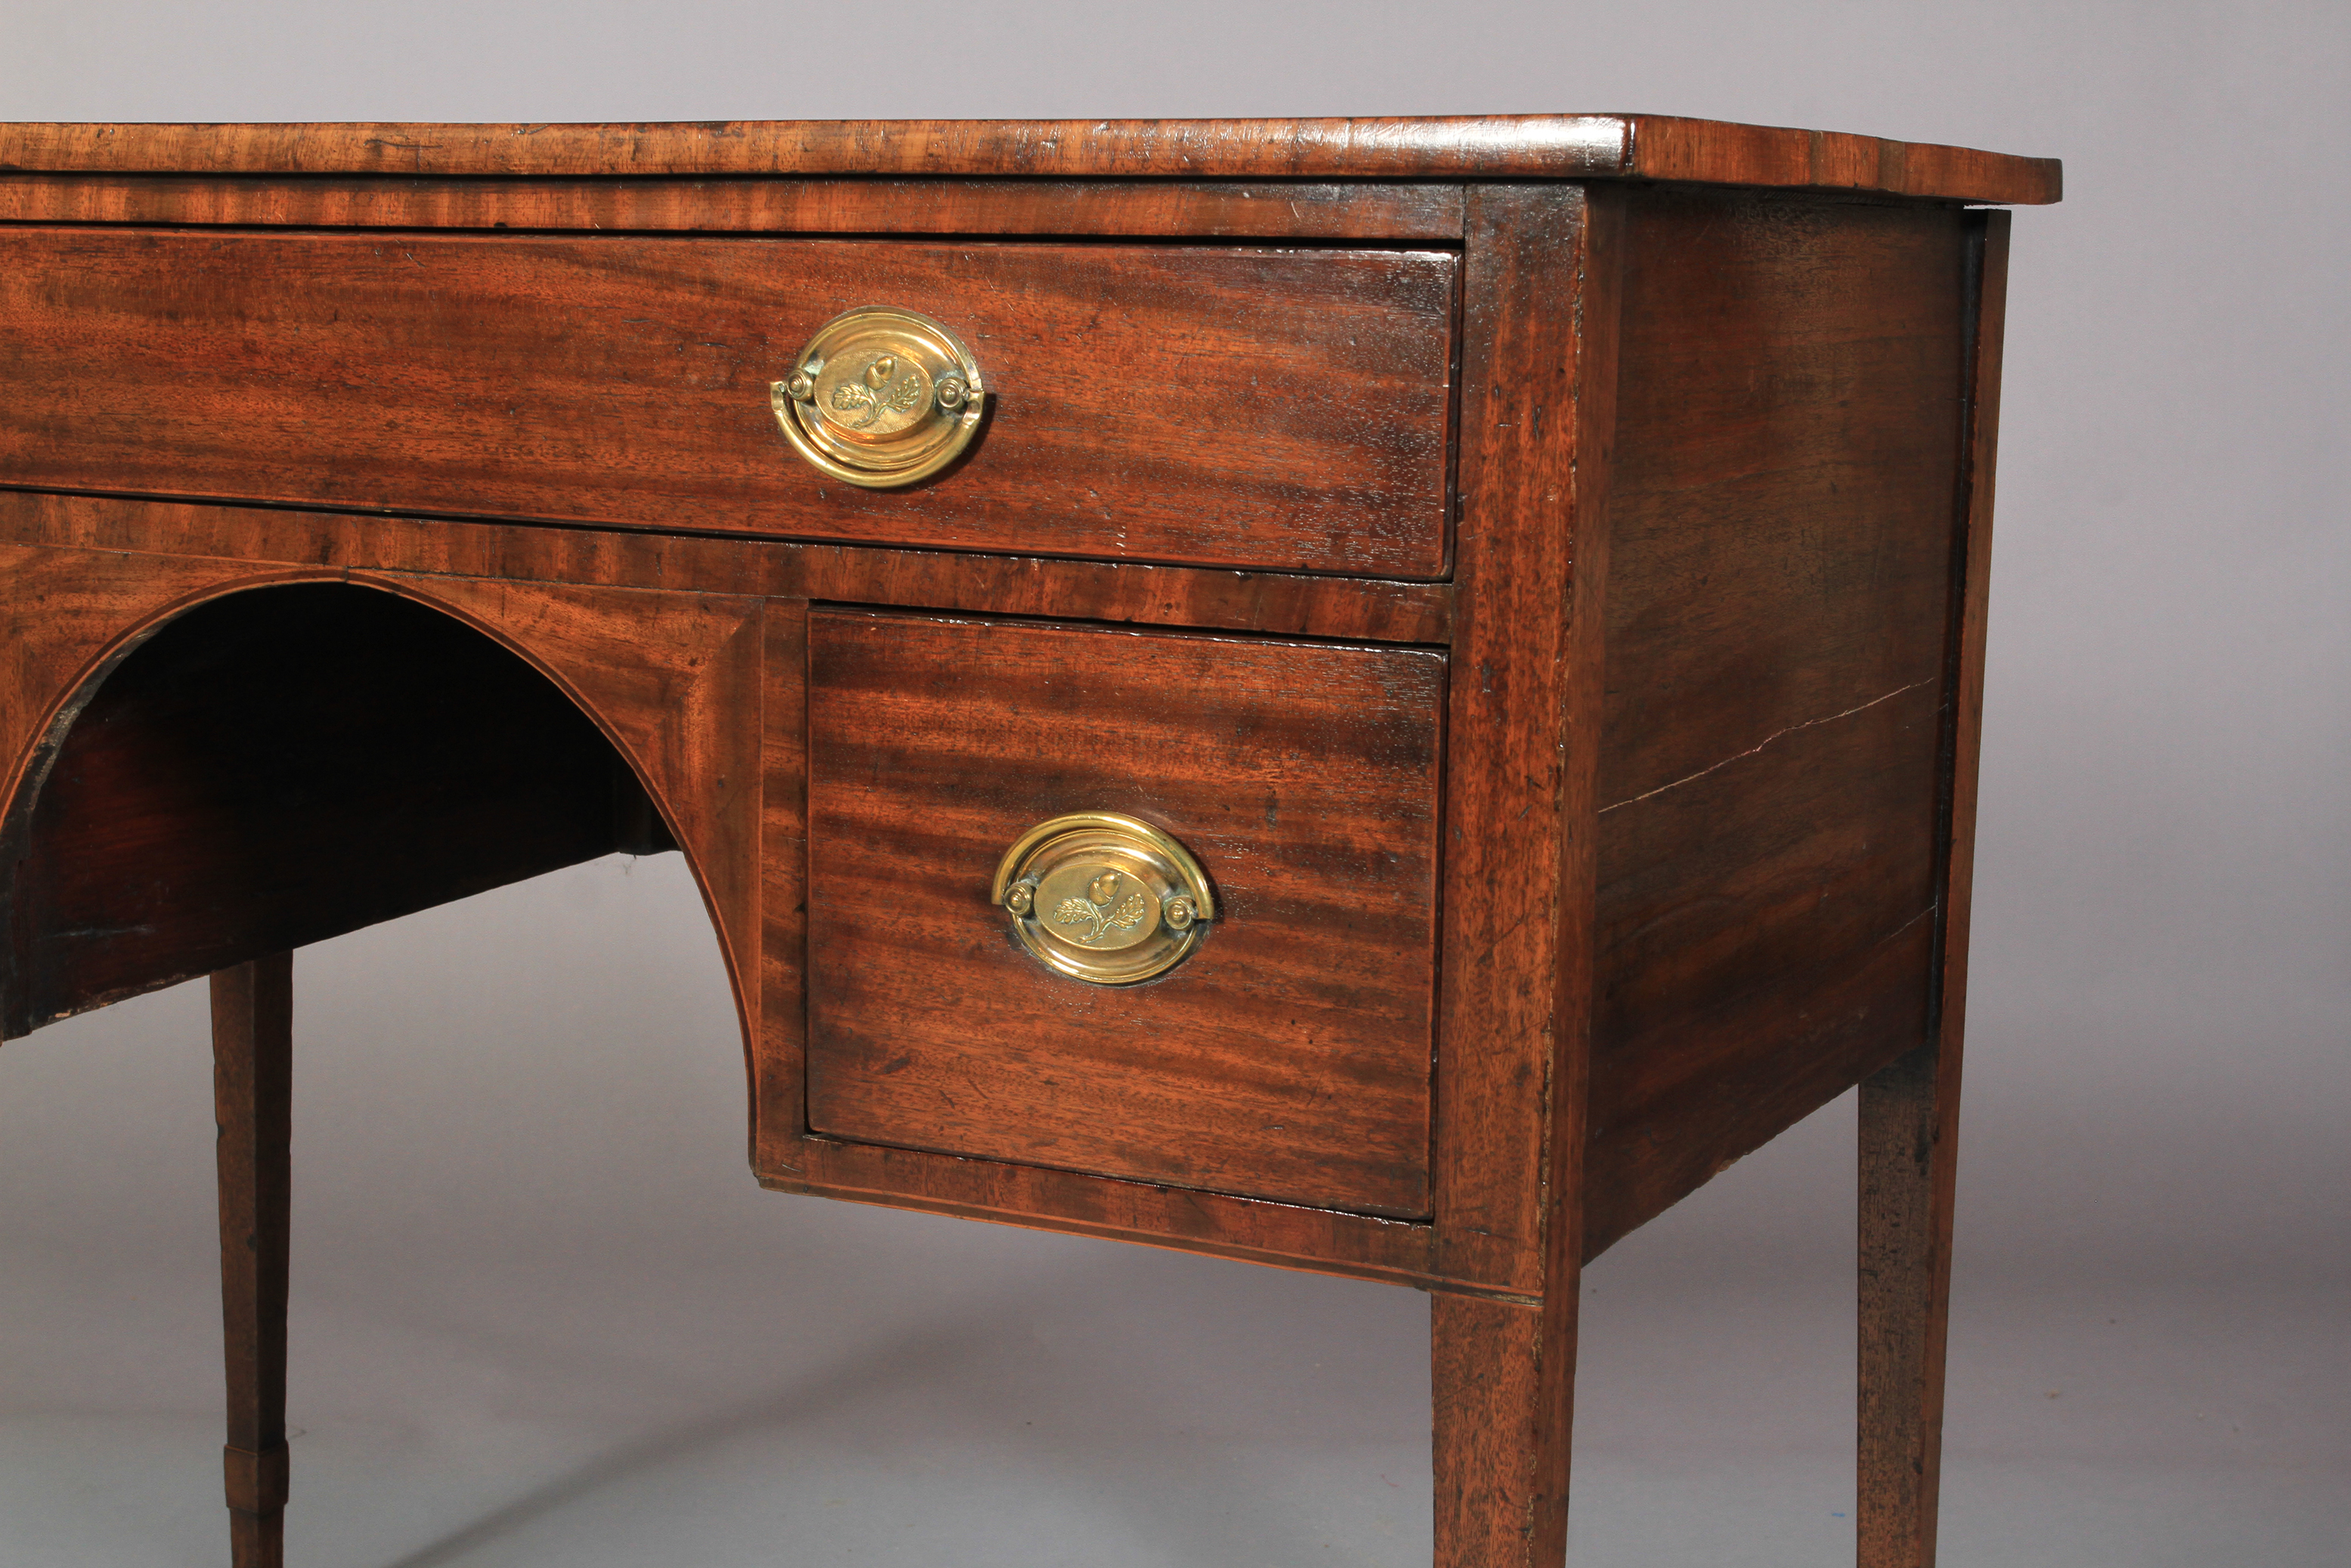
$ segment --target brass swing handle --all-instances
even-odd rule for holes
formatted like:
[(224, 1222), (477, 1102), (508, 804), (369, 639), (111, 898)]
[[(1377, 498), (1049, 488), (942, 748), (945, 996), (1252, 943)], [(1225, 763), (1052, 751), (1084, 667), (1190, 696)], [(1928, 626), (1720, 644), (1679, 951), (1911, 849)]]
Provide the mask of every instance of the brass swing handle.
[(979, 427), (986, 392), (979, 369), (969, 350), (944, 325), (914, 311), (866, 306), (840, 315), (818, 329), (786, 379), (770, 383), (770, 405), (788, 441), (802, 458), (825, 475), (862, 487), (881, 488), (909, 486), (943, 470), (970, 444)]
[(1029, 829), (1004, 853), (996, 872), (990, 900), (1006, 912), (1022, 946), (1048, 967), (1066, 976), (1100, 986), (1133, 984), (1163, 974), (1191, 955), (1217, 912), (1213, 892), (1196, 860), (1173, 837), (1140, 820), (1112, 813), (1088, 812), (1055, 818)]

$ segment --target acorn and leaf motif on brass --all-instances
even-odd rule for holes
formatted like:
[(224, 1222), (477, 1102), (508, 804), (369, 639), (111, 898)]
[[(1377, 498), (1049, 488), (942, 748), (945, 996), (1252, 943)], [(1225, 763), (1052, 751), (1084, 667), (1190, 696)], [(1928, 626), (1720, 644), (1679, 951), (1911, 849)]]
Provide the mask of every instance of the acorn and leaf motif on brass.
[(1083, 943), (1099, 943), (1111, 934), (1131, 931), (1149, 915), (1150, 903), (1142, 892), (1134, 892), (1121, 901), (1118, 897), (1119, 887), (1125, 879), (1115, 871), (1103, 873), (1091, 883), (1085, 896), (1064, 899), (1056, 908), (1051, 918), (1057, 925), (1086, 928), (1075, 933), (1074, 939)]
[(927, 377), (911, 361), (903, 364), (895, 355), (880, 355), (858, 376), (841, 380), (831, 388), (828, 399), (833, 413), (849, 417), (841, 421), (851, 429), (866, 430), (886, 415), (904, 415), (926, 402), (931, 393)]

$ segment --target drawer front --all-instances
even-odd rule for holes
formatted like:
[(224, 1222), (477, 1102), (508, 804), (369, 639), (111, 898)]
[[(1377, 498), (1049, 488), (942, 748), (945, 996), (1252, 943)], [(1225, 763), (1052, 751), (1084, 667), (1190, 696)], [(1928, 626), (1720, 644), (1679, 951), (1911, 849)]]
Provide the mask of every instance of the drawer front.
[[(1446, 571), (1447, 444), (1456, 256), (1434, 252), (863, 240), (152, 233), (29, 228), (0, 232), (0, 480), (20, 484), (697, 529), (915, 546), (1430, 579)], [(989, 392), (977, 442), (955, 467), (910, 489), (872, 492), (822, 476), (791, 452), (768, 400), (820, 325), (860, 306), (896, 307), (935, 318), (974, 350)]]
[[(1442, 653), (822, 611), (809, 622), (810, 1126), (821, 1134), (1375, 1214), (1428, 1214), (1439, 750), (1447, 664)], [(1030, 828), (1068, 813), (1118, 811), (1165, 832), (1196, 857), (1212, 886), (1215, 914), (1175, 967), (1136, 985), (1100, 986), (1054, 970), (1029, 951), (990, 892), (1000, 857)]]

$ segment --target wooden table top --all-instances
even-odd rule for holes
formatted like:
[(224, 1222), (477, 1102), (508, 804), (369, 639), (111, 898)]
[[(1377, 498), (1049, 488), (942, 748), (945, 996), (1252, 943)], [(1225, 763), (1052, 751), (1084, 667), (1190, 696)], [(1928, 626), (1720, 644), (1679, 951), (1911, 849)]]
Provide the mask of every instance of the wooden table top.
[(56, 172), (458, 176), (841, 176), (1326, 179), (1636, 179), (1769, 187), (1845, 190), (1948, 201), (2042, 205), (2061, 198), (2059, 162), (1856, 135), (1638, 113), (1469, 117), (1243, 120), (736, 121), (616, 124), (0, 124), (0, 172)]

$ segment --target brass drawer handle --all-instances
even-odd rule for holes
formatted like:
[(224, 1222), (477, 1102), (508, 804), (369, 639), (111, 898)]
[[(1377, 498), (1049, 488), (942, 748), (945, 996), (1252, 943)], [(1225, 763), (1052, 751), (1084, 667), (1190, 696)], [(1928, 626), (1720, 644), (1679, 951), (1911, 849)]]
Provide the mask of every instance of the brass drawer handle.
[(1197, 862), (1174, 838), (1145, 822), (1118, 814), (1090, 812), (1054, 818), (1029, 829), (1005, 852), (997, 869), (990, 898), (1008, 914), (1021, 944), (1048, 967), (1096, 986), (1129, 985), (1163, 974), (1191, 954), (1216, 912), (1213, 893)]
[(963, 452), (977, 432), (985, 392), (979, 368), (968, 349), (943, 324), (910, 310), (867, 306), (846, 312), (820, 327), (801, 353), (790, 376), (770, 384), (771, 408), (791, 446), (820, 473), (871, 489), (908, 486), (938, 472)]

